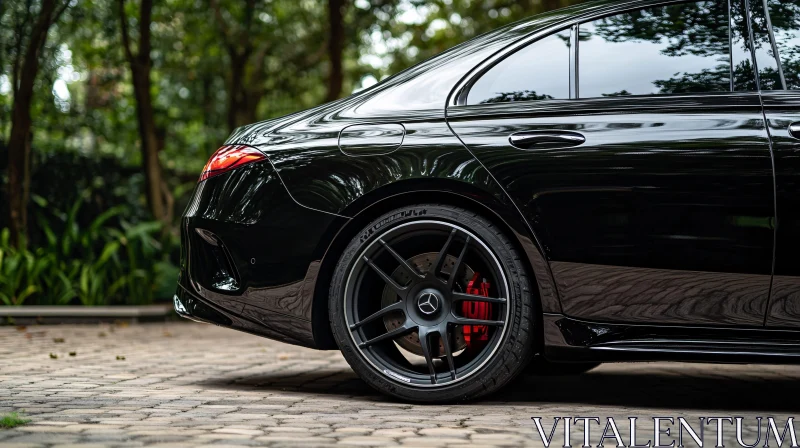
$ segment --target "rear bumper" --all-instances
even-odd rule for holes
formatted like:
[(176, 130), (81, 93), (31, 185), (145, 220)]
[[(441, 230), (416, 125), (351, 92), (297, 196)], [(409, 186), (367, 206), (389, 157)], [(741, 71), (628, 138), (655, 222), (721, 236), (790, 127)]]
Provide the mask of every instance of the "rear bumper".
[(181, 221), (181, 265), (179, 283), (174, 302), (177, 314), (194, 320), (211, 323), (298, 345), (318, 348), (319, 334), (315, 340), (313, 312), (314, 292), (321, 259), (330, 237), (329, 233), (338, 230), (347, 219), (303, 207), (295, 203), (268, 162), (259, 162), (212, 178), (198, 184)]

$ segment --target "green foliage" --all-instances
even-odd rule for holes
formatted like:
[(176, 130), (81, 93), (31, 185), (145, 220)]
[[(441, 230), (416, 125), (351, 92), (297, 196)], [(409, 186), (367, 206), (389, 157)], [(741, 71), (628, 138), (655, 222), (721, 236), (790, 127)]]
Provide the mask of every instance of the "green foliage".
[[(121, 43), (119, 1), (75, 0), (52, 28), (41, 54), (31, 113), (33, 122), (28, 244), (18, 248), (9, 247), (7, 231), (0, 233), (0, 304), (137, 304), (170, 297), (174, 291), (178, 253), (177, 222), (164, 226), (152, 222), (145, 205), (136, 105), (129, 71)], [(233, 122), (263, 120), (318, 105), (326, 98), (329, 66), (327, 0), (165, 0), (153, 3), (152, 19), (151, 86), (160, 160), (177, 213), (184, 208), (203, 164), (230, 132), (231, 104), (241, 104)], [(344, 2), (343, 94), (352, 92), (490, 29), (579, 0), (349, 0)], [(10, 127), (14, 61), (20, 59), (18, 39), (28, 34), (32, 23), (24, 18), (41, 6), (41, 0), (0, 2), (0, 191), (5, 186), (6, 140)], [(126, 0), (125, 7), (132, 40), (136, 42), (139, 25), (139, 0)], [(240, 86), (234, 86), (232, 69), (237, 58), (245, 58)], [(8, 200), (0, 200), (0, 230), (8, 224)]]
[(19, 413), (15, 412), (11, 412), (9, 413), (0, 415), (0, 428), (12, 428), (26, 424), (31, 420), (21, 417)]
[(11, 306), (21, 305), (31, 296), (40, 291), (43, 277), (50, 262), (49, 257), (37, 257), (41, 253), (34, 254), (24, 249), (19, 251), (9, 245), (9, 229), (3, 229), (0, 233), (0, 300), (3, 304)]
[(580, 3), (584, 0), (414, 0), (377, 2), (364, 0), (356, 0), (355, 5), (357, 14), (362, 17), (363, 25), (355, 28), (354, 32), (367, 35), (361, 37), (367, 44), (356, 48), (364, 61), (378, 60), (364, 58), (363, 55), (373, 53), (381, 58), (384, 66), (379, 68), (380, 78), (409, 67), (471, 38), (516, 21), (555, 9)]
[(116, 304), (150, 304), (154, 298), (170, 297), (178, 271), (167, 257), (177, 249), (177, 239), (164, 231), (162, 224), (158, 222), (129, 223), (124, 218), (128, 207), (120, 205), (113, 207), (98, 215), (86, 225), (81, 225), (77, 217), (91, 192), (86, 189), (66, 212), (53, 211), (49, 217), (45, 212), (50, 209), (45, 198), (35, 197), (35, 201), (40, 208), (37, 214), (38, 223), (45, 236), (45, 243), (35, 249), (11, 247), (9, 243), (8, 228), (0, 231), (0, 301), (6, 305), (39, 304), (55, 305), (78, 304), (89, 306)]
[[(162, 147), (161, 162), (167, 170), (196, 175), (210, 155), (231, 133), (227, 123), (231, 92), (232, 51), (251, 54), (243, 78), (248, 92), (258, 95), (254, 116), (258, 121), (319, 105), (325, 98), (329, 64), (327, 54), (327, 1), (307, 0), (254, 0), (251, 12), (245, 0), (166, 0), (154, 3), (152, 22), (152, 94)], [(96, 156), (112, 156), (134, 167), (140, 164), (135, 101), (120, 39), (118, 1), (76, 0), (53, 29), (43, 54), (32, 115), (35, 125), (33, 140), (34, 151), (54, 152), (67, 151)], [(554, 8), (574, 4), (582, 0), (369, 0), (345, 1), (344, 94), (357, 90), (368, 78), (379, 80), (490, 29)], [(23, 2), (5, 11), (0, 4), (0, 77), (9, 75), (9, 64), (14, 58), (13, 36)], [(0, 135), (7, 135), (12, 97), (0, 89)], [(127, 0), (126, 5), (133, 40), (137, 39), (138, 0)], [(67, 99), (55, 94), (57, 85), (68, 89)], [(0, 148), (0, 170), (5, 161)]]

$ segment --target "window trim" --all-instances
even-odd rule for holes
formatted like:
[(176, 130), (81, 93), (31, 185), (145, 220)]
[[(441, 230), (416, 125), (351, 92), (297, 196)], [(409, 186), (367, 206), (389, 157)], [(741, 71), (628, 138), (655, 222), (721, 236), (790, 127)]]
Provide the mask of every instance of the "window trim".
[(570, 83), (569, 90), (569, 99), (575, 99), (579, 98), (579, 65), (578, 67), (579, 59), (579, 25), (577, 22), (571, 25), (570, 34), (571, 43), (570, 48), (569, 82)]
[[(475, 66), (453, 89), (446, 104), (445, 109), (454, 106), (490, 106), (490, 104), (468, 104), (467, 99), (472, 86), (486, 73), (502, 61), (526, 47), (542, 39), (569, 29), (573, 40), (569, 51), (574, 52), (574, 57), (570, 57), (570, 100), (577, 99), (590, 99), (606, 97), (579, 97), (579, 28), (581, 24), (611, 16), (641, 9), (675, 4), (696, 2), (700, 0), (638, 0), (612, 6), (603, 11), (597, 11), (592, 14), (580, 15), (542, 30), (538, 30), (501, 50)], [(629, 97), (656, 97), (693, 95), (685, 93), (671, 94), (629, 95)], [(729, 40), (731, 36), (732, 30), (731, 22), (733, 18), (731, 0), (727, 0), (728, 12)], [(564, 101), (564, 99), (555, 99), (551, 100), (536, 100), (522, 101), (510, 103), (539, 103), (553, 101)], [(743, 93), (734, 91), (732, 84), (729, 92), (698, 92), (698, 94)], [(731, 76), (731, 85), (733, 82), (733, 66), (731, 62), (730, 66)], [(732, 44), (729, 43), (729, 53), (732, 57)], [(750, 30), (749, 16), (745, 25)]]
[[(766, 22), (767, 34), (774, 57), (781, 84), (781, 89), (767, 90), (764, 92), (789, 91), (786, 81), (783, 67), (783, 63), (775, 36), (768, 4), (767, 0), (762, 0), (760, 6), (762, 8)], [(755, 42), (755, 38), (753, 12), (751, 8), (753, 7), (752, 2), (758, 0), (745, 0), (745, 5), (748, 15), (747, 19), (751, 42)], [(757, 51), (754, 44), (751, 47), (752, 56), (757, 85), (759, 92), (762, 92), (761, 85), (761, 76), (760, 69), (757, 64)]]
[(727, 0), (728, 10), (728, 31), (729, 59), (730, 70), (729, 83), (729, 90), (734, 93), (735, 89), (735, 81), (734, 77), (735, 71), (734, 67), (733, 46), (733, 31), (734, 27), (733, 18), (733, 5), (731, 0)]
[(750, 0), (740, 0), (744, 2), (744, 6), (747, 31), (751, 43), (750, 46), (750, 52), (757, 91), (761, 94), (762, 90), (761, 87), (760, 72), (754, 43), (755, 41), (753, 14), (751, 7)]
[[(515, 47), (506, 53), (501, 57), (493, 61), (473, 76), (461, 87), (456, 95), (456, 106), (475, 106), (479, 104), (467, 104), (469, 94), (473, 86), (486, 74), (503, 61), (534, 44), (549, 37), (551, 37), (569, 29), (570, 35), (570, 44), (569, 53), (570, 65), (568, 69), (570, 79), (568, 89), (569, 95), (569, 99), (573, 99), (572, 92), (576, 92), (572, 70), (575, 65), (575, 75), (577, 75), (577, 54), (575, 44), (578, 38), (572, 34), (576, 31), (577, 22), (569, 22), (569, 25), (561, 24), (549, 29), (544, 33)], [(516, 103), (534, 101), (534, 100), (528, 100), (526, 101), (516, 101)], [(549, 100), (535, 100), (537, 101), (551, 101)], [(564, 100), (563, 98), (553, 100)]]

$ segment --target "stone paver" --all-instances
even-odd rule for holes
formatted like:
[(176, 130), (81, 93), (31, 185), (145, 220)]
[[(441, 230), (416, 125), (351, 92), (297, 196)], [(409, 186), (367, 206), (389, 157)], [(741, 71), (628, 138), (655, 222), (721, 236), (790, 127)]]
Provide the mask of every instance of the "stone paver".
[[(32, 422), (19, 428), (0, 430), (0, 447), (72, 446), (76, 447), (205, 446), (543, 446), (531, 417), (542, 417), (548, 434), (554, 417), (600, 417), (602, 425), (592, 427), (591, 443), (596, 446), (608, 417), (614, 417), (626, 444), (629, 437), (628, 416), (638, 416), (639, 444), (653, 437), (651, 416), (683, 417), (697, 426), (698, 417), (738, 416), (745, 417), (744, 440), (752, 445), (758, 434), (755, 417), (777, 417), (781, 425), (800, 408), (800, 368), (795, 366), (727, 365), (668, 363), (606, 364), (582, 376), (557, 378), (527, 376), (500, 393), (474, 403), (433, 406), (402, 403), (374, 392), (356, 377), (338, 352), (302, 349), (223, 328), (186, 322), (168, 324), (0, 327), (0, 412), (21, 411)], [(582, 423), (573, 423), (572, 446), (583, 444)], [(728, 425), (724, 437), (727, 446), (737, 446), (734, 428)], [(713, 446), (716, 433), (710, 424), (705, 433), (706, 446)], [(563, 426), (559, 425), (553, 446), (563, 446)], [(697, 446), (687, 437), (683, 441), (687, 447)], [(614, 439), (606, 439), (605, 446), (615, 446)], [(662, 442), (668, 445), (672, 438), (664, 436)]]

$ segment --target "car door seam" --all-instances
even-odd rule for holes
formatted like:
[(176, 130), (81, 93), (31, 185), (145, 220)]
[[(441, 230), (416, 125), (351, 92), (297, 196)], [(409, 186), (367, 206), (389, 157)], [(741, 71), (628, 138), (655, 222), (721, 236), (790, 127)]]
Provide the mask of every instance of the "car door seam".
[[(773, 284), (775, 275), (777, 232), (778, 223), (777, 208), (777, 192), (776, 175), (774, 154), (772, 138), (764, 104), (757, 59), (754, 46), (751, 45), (750, 52), (753, 65), (754, 76), (758, 93), (759, 102), (764, 122), (764, 128), (766, 132), (771, 164), (773, 184), (773, 219), (772, 260), (769, 286), (762, 326), (766, 327), (770, 312)], [(744, 0), (746, 16), (746, 24), (750, 41), (754, 43), (753, 20), (750, 0)]]

